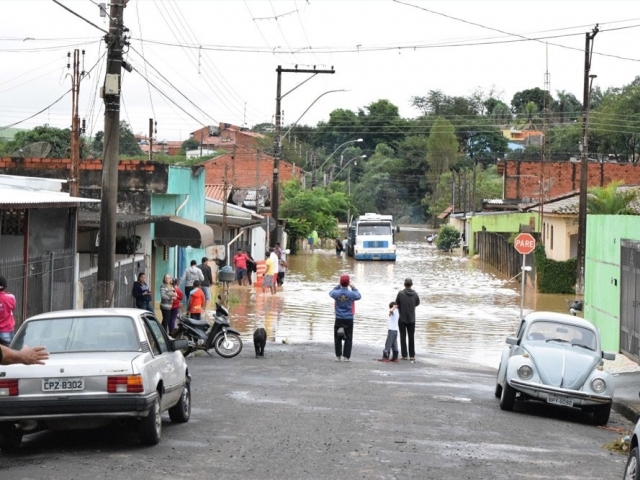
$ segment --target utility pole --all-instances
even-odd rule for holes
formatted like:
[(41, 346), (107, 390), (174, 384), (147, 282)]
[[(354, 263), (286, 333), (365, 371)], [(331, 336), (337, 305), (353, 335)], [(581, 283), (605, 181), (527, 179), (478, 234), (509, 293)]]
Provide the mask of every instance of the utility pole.
[(84, 72), (80, 72), (79, 65), (79, 58), (80, 52), (75, 48), (73, 56), (72, 93), (72, 115), (71, 138), (71, 147), (69, 191), (70, 195), (74, 197), (79, 197), (79, 177), (80, 155), (80, 123), (78, 111), (79, 100), (80, 82)]
[[(281, 116), (282, 118), (281, 104), (282, 98), (318, 74), (322, 73), (331, 74), (335, 73), (334, 69), (329, 70), (305, 69), (283, 69), (279, 64), (276, 70), (277, 74), (276, 108), (275, 119), (274, 150), (274, 162), (272, 184), (271, 215), (275, 222), (275, 233), (270, 239), (270, 246), (274, 248), (279, 239), (279, 231), (278, 227), (279, 219), (278, 215), (279, 211), (279, 163), (281, 155), (282, 140), (281, 135)], [(281, 79), (282, 73), (310, 73), (314, 75), (298, 85), (284, 95), (281, 94)]]
[(153, 118), (149, 118), (149, 153), (148, 157), (149, 161), (152, 161), (153, 157)]
[(593, 48), (593, 40), (598, 32), (598, 26), (597, 24), (591, 33), (586, 33), (585, 48), (584, 83), (583, 98), (582, 147), (580, 181), (579, 206), (578, 243), (576, 281), (576, 294), (584, 294), (584, 283), (586, 243), (587, 203), (588, 175), (588, 162), (587, 158), (588, 150), (588, 120), (591, 89), (590, 72)]
[(107, 66), (103, 94), (105, 106), (104, 137), (104, 150), (103, 154), (98, 261), (98, 307), (113, 307), (115, 287), (115, 251), (119, 153), (120, 125), (121, 70), (123, 64), (122, 53), (125, 42), (124, 34), (127, 30), (123, 24), (123, 11), (128, 0), (112, 0), (110, 7), (110, 16), (109, 33), (104, 37), (108, 48), (107, 57)]

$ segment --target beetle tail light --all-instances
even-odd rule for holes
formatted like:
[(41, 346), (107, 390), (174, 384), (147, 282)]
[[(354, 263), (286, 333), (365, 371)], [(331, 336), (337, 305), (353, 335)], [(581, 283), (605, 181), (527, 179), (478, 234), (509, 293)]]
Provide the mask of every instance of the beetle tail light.
[(129, 376), (113, 376), (107, 378), (107, 389), (108, 393), (143, 393), (143, 380), (141, 375), (131, 375)]
[(5, 380), (0, 380), (0, 397), (9, 396), (19, 396), (18, 379), (7, 379)]

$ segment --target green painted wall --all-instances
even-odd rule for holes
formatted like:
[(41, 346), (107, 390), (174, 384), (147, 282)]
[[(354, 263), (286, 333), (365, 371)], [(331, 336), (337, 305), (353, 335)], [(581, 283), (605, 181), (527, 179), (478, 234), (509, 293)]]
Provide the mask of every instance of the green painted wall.
[(619, 352), (620, 312), (620, 261), (621, 255), (620, 240), (640, 240), (640, 217), (624, 215), (587, 215), (587, 232), (585, 260), (585, 271), (584, 318), (593, 323), (600, 331), (604, 350)]
[[(206, 223), (205, 208), (205, 176), (203, 168), (197, 175), (193, 175), (193, 170), (189, 167), (170, 166), (168, 183), (167, 194), (153, 194), (151, 200), (151, 215), (175, 216), (176, 211), (185, 200), (187, 201), (177, 214), (177, 216), (200, 223)], [(187, 247), (183, 248), (174, 247), (169, 248), (167, 261), (162, 258), (162, 249), (157, 249), (153, 269), (156, 291), (153, 298), (159, 301), (159, 287), (166, 272), (176, 276), (180, 276), (190, 260), (196, 259), (199, 264), (201, 259), (205, 254), (205, 249)], [(152, 239), (156, 233), (152, 231)]]
[(539, 217), (538, 213), (514, 213), (506, 212), (487, 215), (476, 215), (472, 217), (470, 221), (471, 225), (471, 234), (468, 240), (469, 250), (469, 255), (471, 256), (477, 253), (475, 249), (475, 233), (483, 230), (483, 226), (486, 231), (505, 233), (507, 232), (516, 233), (520, 231), (520, 225), (523, 224), (534, 226), (534, 231), (540, 232)]

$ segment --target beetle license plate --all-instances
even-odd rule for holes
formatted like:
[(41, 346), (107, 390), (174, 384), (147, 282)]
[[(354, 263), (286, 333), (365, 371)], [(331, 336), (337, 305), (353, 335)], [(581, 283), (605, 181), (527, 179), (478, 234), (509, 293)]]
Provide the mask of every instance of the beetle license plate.
[(84, 390), (84, 379), (80, 377), (76, 377), (74, 378), (50, 378), (42, 380), (42, 388), (43, 392), (73, 391)]
[(565, 397), (559, 396), (554, 396), (552, 395), (548, 397), (547, 402), (552, 404), (572, 407), (573, 405), (573, 399)]

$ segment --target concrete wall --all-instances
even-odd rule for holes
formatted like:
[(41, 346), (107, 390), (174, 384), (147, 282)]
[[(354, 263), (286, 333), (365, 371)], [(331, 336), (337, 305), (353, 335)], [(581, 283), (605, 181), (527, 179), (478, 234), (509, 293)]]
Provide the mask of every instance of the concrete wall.
[(560, 261), (565, 261), (571, 258), (575, 258), (577, 254), (578, 218), (574, 215), (567, 215), (545, 214), (543, 220), (542, 233), (544, 240), (546, 254), (549, 259)]
[(640, 240), (640, 217), (623, 215), (610, 216), (606, 215), (588, 215), (585, 263), (585, 295), (584, 318), (590, 321), (601, 330), (603, 349), (619, 352), (620, 312), (620, 269), (621, 250), (620, 239)]
[(477, 253), (475, 249), (474, 240), (474, 236), (475, 232), (484, 231), (506, 233), (510, 232), (515, 233), (519, 232), (521, 224), (529, 225), (534, 232), (540, 232), (539, 217), (538, 213), (501, 213), (481, 215), (476, 215), (470, 217), (471, 231), (467, 239), (469, 247), (469, 256), (473, 255)]

